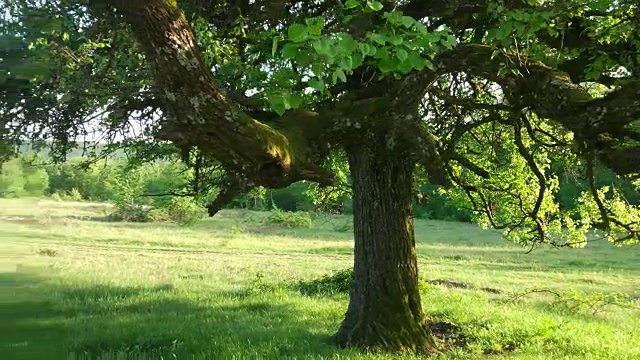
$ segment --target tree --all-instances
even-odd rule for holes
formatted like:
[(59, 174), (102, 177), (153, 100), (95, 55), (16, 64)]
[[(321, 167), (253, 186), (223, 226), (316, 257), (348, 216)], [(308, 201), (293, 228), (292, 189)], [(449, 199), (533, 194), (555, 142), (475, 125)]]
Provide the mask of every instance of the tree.
[(24, 194), (25, 181), (20, 163), (17, 159), (3, 163), (0, 169), (0, 197), (20, 197)]
[(49, 185), (49, 178), (44, 166), (44, 162), (42, 158), (35, 153), (27, 154), (22, 155), (20, 163), (22, 169), (24, 180), (24, 194), (31, 196), (43, 196)]
[[(178, 155), (194, 168), (223, 168), (220, 195), (207, 207), (212, 216), (227, 202), (257, 186), (281, 188), (304, 179), (330, 188), (338, 182), (329, 159), (347, 154), (353, 193), (355, 250), (354, 277), (349, 306), (335, 340), (339, 346), (428, 353), (438, 348), (421, 309), (411, 203), (415, 180), (439, 185), (473, 210), (477, 221), (505, 230), (505, 237), (526, 244), (584, 245), (586, 232), (597, 224), (616, 244), (638, 241), (640, 212), (615, 193), (596, 188), (594, 167), (603, 166), (631, 182), (640, 173), (640, 74), (638, 5), (630, 1), (430, 0), (390, 1), (362, 0), (297, 2), (293, 1), (115, 0), (83, 2), (60, 0), (41, 3), (13, 0), (2, 30), (10, 71), (3, 71), (2, 136), (9, 141), (25, 137), (53, 139), (53, 153), (61, 158), (89, 125), (101, 129), (110, 143), (136, 150), (141, 158)], [(561, 212), (554, 200), (558, 181), (549, 170), (551, 164), (564, 164), (584, 176), (591, 187), (574, 213)], [(132, 121), (138, 121), (138, 132), (129, 131)]]

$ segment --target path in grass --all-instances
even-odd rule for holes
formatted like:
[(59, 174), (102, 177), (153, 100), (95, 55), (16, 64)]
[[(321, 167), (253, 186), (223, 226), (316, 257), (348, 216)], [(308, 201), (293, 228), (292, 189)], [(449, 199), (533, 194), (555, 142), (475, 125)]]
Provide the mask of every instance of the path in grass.
[[(60, 203), (31, 200), (0, 200), (0, 359), (68, 358), (70, 352), (106, 358), (155, 358), (174, 352), (178, 359), (197, 358), (384, 358), (337, 350), (327, 340), (337, 328), (348, 303), (347, 295), (307, 297), (290, 285), (351, 266), (352, 258), (351, 233), (343, 228), (347, 218), (319, 219), (312, 229), (284, 229), (263, 224), (264, 213), (228, 211), (186, 229), (170, 224), (124, 224), (99, 221), (108, 209), (100, 204)], [(500, 290), (500, 294), (434, 285), (423, 288), (424, 308), (437, 320), (453, 322), (462, 327), (469, 349), (446, 354), (443, 358), (482, 358), (484, 352), (511, 359), (640, 359), (640, 310), (609, 305), (596, 315), (567, 308), (571, 303), (555, 303), (553, 294), (532, 294), (517, 302), (506, 302), (515, 294), (535, 287), (560, 291), (574, 289), (587, 294), (619, 292), (640, 299), (640, 248), (617, 249), (599, 241), (582, 250), (544, 249), (527, 255), (522, 248), (503, 242), (495, 231), (484, 231), (473, 225), (420, 220), (416, 224), (421, 275), (426, 280), (440, 279)]]

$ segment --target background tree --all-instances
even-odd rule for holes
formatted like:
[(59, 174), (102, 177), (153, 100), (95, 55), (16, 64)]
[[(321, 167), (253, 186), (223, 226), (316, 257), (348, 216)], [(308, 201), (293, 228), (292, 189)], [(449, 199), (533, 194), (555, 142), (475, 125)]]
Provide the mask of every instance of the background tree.
[[(212, 216), (227, 202), (257, 186), (280, 188), (305, 179), (326, 187), (337, 183), (330, 158), (347, 156), (353, 197), (355, 250), (354, 279), (347, 315), (335, 338), (337, 345), (396, 351), (433, 352), (437, 346), (426, 325), (419, 296), (412, 218), (412, 196), (416, 179), (441, 186), (473, 210), (477, 221), (504, 230), (508, 238), (526, 244), (582, 245), (590, 228), (600, 226), (614, 243), (638, 241), (639, 212), (616, 193), (596, 188), (595, 167), (603, 166), (631, 182), (640, 172), (640, 70), (637, 3), (628, 1), (443, 1), (289, 1), (117, 0), (84, 2), (65, 0), (38, 2), (11, 0), (2, 30), (3, 54), (1, 127), (3, 139), (9, 144), (25, 137), (53, 139), (53, 155), (62, 160), (78, 136), (97, 130), (106, 142), (132, 150), (138, 160), (178, 155), (195, 169), (220, 169), (222, 190), (208, 208)], [(559, 182), (550, 165), (572, 167), (587, 180), (589, 191), (574, 213), (562, 212), (554, 200)]]

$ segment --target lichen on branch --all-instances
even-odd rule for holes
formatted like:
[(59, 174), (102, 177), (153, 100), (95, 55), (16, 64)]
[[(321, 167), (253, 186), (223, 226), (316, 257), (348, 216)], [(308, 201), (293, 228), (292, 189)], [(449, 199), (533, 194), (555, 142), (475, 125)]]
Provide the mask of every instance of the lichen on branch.
[[(161, 133), (162, 139), (198, 147), (203, 153), (220, 161), (224, 167), (250, 177), (260, 185), (271, 187), (282, 187), (299, 180), (310, 179), (327, 183), (332, 183), (328, 171), (323, 171), (310, 160), (316, 157), (308, 152), (309, 144), (321, 140), (321, 134), (298, 129), (284, 129), (278, 130), (251, 117), (230, 100), (217, 85), (210, 69), (205, 66), (192, 29), (175, 1), (167, 0), (110, 0), (110, 4), (124, 17), (144, 50), (144, 54), (154, 64), (156, 82), (168, 114), (163, 120)], [(299, 121), (287, 122), (292, 127), (305, 127), (322, 119), (305, 112), (298, 112)], [(304, 133), (304, 138), (288, 138), (286, 133)]]

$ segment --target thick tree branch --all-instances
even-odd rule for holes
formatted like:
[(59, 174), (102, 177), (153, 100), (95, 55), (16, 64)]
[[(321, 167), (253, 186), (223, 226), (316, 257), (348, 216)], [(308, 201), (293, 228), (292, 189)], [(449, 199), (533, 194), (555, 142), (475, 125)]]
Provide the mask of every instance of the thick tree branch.
[[(541, 63), (532, 61), (527, 62), (501, 51), (495, 50), (488, 46), (470, 44), (460, 46), (439, 55), (436, 60), (440, 73), (464, 72), (493, 81), (500, 85), (508, 101), (518, 108), (528, 108), (540, 116), (554, 121), (574, 133), (577, 141), (584, 142), (602, 152), (621, 153), (612, 147), (623, 140), (624, 133), (623, 128), (630, 123), (640, 118), (640, 81), (629, 82), (603, 97), (595, 99), (582, 87), (573, 83), (567, 74), (550, 68)], [(628, 162), (606, 164), (613, 170), (622, 175), (640, 171), (640, 154), (636, 154), (636, 148), (623, 150), (633, 154), (634, 165), (629, 166)], [(617, 141), (607, 143), (600, 140), (603, 133)]]
[[(217, 159), (227, 168), (247, 175), (261, 185), (272, 187), (286, 186), (292, 182), (312, 177), (314, 181), (320, 180), (329, 183), (333, 180), (325, 178), (326, 172), (319, 174), (317, 166), (313, 166), (315, 154), (310, 153), (314, 136), (319, 138), (321, 134), (307, 131), (300, 126), (309, 127), (325, 120), (316, 113), (299, 111), (295, 115), (300, 121), (287, 123), (300, 128), (275, 129), (254, 119), (237, 107), (215, 83), (209, 70), (204, 64), (193, 33), (182, 12), (172, 0), (110, 0), (109, 4), (113, 5), (131, 27), (146, 55), (155, 67), (156, 78), (168, 111), (171, 115), (162, 124), (163, 138), (181, 144), (195, 145), (206, 154)], [(314, 125), (315, 130), (322, 128)]]
[(419, 124), (415, 124), (415, 126), (411, 126), (409, 129), (413, 128), (408, 135), (416, 139), (416, 143), (413, 145), (414, 149), (414, 153), (417, 159), (419, 164), (423, 167), (427, 174), (431, 183), (446, 187), (451, 187), (452, 183), (446, 168), (446, 160), (442, 155), (439, 148), (437, 140), (433, 134)]
[(225, 206), (237, 197), (245, 194), (251, 190), (255, 185), (251, 182), (247, 182), (242, 176), (230, 172), (226, 175), (223, 186), (222, 185), (219, 193), (215, 199), (206, 205), (208, 215), (212, 217), (218, 213)]

